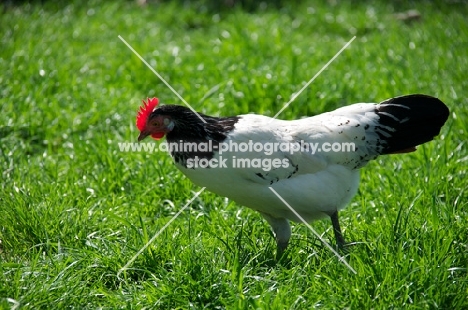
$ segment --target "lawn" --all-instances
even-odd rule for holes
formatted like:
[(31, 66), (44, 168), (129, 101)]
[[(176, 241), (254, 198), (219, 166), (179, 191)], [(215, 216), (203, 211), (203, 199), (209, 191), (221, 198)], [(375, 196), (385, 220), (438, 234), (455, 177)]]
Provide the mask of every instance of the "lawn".
[[(280, 3), (240, 1), (232, 8), (214, 1), (151, 1), (143, 6), (134, 1), (41, 1), (30, 4), (20, 0), (0, 4), (0, 230), (0, 308), (26, 309), (95, 308), (110, 309), (203, 309), (340, 309), (468, 309), (468, 77), (468, 5), (463, 2), (393, 2), (297, 1)], [(439, 97), (452, 111), (439, 137), (410, 154), (382, 156), (362, 169), (360, 192), (340, 215), (346, 239), (357, 243), (345, 257), (358, 274), (351, 273), (304, 225), (295, 224), (287, 259), (277, 265), (274, 260), (275, 246), (268, 224), (255, 212), (205, 190), (131, 263), (131, 259), (200, 190), (176, 169), (167, 153), (120, 152), (119, 142), (136, 142), (135, 114), (143, 98), (158, 97), (163, 103), (183, 103), (119, 38), (119, 34), (196, 110), (213, 116), (253, 113), (273, 115), (355, 35), (356, 39), (279, 117), (287, 120), (320, 113), (357, 102), (377, 102), (402, 94), (421, 93)], [(329, 219), (312, 223), (325, 240), (334, 241)], [(397, 13), (418, 9), (419, 18), (401, 19)], [(128, 270), (118, 273), (130, 261)]]

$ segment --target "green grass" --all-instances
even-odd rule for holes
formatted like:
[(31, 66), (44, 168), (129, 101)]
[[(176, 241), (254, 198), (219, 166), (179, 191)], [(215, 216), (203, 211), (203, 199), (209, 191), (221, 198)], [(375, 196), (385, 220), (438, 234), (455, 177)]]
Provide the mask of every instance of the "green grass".
[[(242, 9), (173, 2), (138, 6), (134, 1), (53, 3), (45, 0), (43, 5), (24, 3), (6, 6), (0, 10), (0, 183), (0, 307), (41, 308), (153, 308), (304, 309), (315, 308), (388, 309), (468, 309), (468, 174), (468, 98), (468, 36), (466, 4), (427, 2), (385, 4), (381, 2), (356, 4), (324, 2)], [(358, 242), (346, 258), (358, 274), (353, 274), (302, 225), (295, 224), (287, 263), (274, 265), (275, 244), (268, 226), (257, 213), (208, 192), (204, 192), (118, 278), (118, 271), (142, 248), (199, 189), (176, 169), (167, 154), (121, 153), (117, 142), (134, 142), (138, 134), (133, 121), (141, 99), (156, 96), (166, 103), (182, 103), (118, 38), (120, 34), (198, 111), (219, 116), (254, 112), (272, 116), (354, 35), (358, 37), (281, 116), (284, 120), (313, 115), (356, 102), (375, 102), (402, 94), (423, 93), (439, 97), (451, 108), (451, 115), (439, 138), (410, 154), (381, 157), (363, 169), (360, 192), (340, 215), (347, 240)], [(395, 12), (416, 8), (422, 13), (420, 21), (404, 22), (393, 18)], [(312, 224), (328, 240), (334, 239), (328, 220)]]

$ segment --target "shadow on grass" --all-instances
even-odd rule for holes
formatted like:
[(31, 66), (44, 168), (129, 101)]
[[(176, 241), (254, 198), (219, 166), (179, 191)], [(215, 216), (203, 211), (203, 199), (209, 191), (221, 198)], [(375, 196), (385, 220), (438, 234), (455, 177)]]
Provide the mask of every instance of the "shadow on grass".
[[(296, 5), (302, 3), (304, 0), (266, 0), (262, 1), (252, 0), (201, 0), (195, 1), (177, 0), (173, 1), (167, 0), (125, 0), (125, 2), (134, 2), (140, 6), (160, 4), (161, 3), (175, 2), (184, 7), (196, 9), (202, 9), (207, 10), (212, 13), (228, 10), (235, 8), (244, 10), (248, 12), (253, 12), (258, 10), (271, 9), (280, 9), (286, 6)], [(7, 0), (2, 2), (5, 7), (19, 6), (29, 4), (34, 5), (42, 5), (55, 6), (57, 9), (73, 3), (79, 4), (75, 1), (45, 0)]]
[[(137, 6), (143, 7), (149, 7), (161, 4), (172, 3), (176, 3), (181, 9), (194, 11), (201, 15), (206, 14), (228, 13), (239, 10), (250, 13), (255, 13), (270, 10), (277, 10), (286, 13), (299, 6), (307, 2), (303, 0), (265, 0), (261, 1), (255, 0), (197, 0), (193, 1), (187, 0), (121, 0), (122, 3), (133, 3)], [(64, 1), (56, 0), (4, 0), (0, 5), (3, 5), (3, 10), (6, 11), (11, 8), (29, 5), (34, 6), (41, 6), (45, 9), (52, 10), (59, 10), (72, 5), (81, 8), (86, 8), (92, 6), (104, 5), (108, 2), (99, 0), (87, 2), (85, 6), (81, 0)], [(409, 1), (397, 0), (389, 2), (387, 1), (380, 1), (365, 0), (355, 4), (366, 7), (373, 7), (379, 2), (393, 8), (391, 12), (406, 12), (401, 14), (405, 14), (413, 12), (413, 8), (418, 6), (420, 2), (415, 0)], [(429, 4), (438, 8), (444, 11), (448, 11), (460, 9), (466, 10), (465, 0), (440, 0), (438, 1), (424, 1)], [(348, 4), (344, 1), (334, 0), (322, 0), (309, 4), (313, 7), (324, 3), (331, 7), (335, 7)], [(416, 10), (417, 15), (414, 19), (419, 20), (420, 16)], [(410, 16), (408, 20), (413, 21), (413, 16)], [(407, 21), (405, 16), (402, 21)]]

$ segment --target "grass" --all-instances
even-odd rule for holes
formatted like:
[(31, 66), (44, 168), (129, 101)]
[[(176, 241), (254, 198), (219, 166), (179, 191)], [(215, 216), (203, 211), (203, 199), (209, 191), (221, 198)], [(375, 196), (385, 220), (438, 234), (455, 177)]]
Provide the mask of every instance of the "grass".
[[(46, 2), (6, 4), (0, 14), (0, 94), (0, 163), (2, 173), (0, 195), (0, 307), (29, 309), (52, 308), (267, 309), (348, 308), (463, 309), (468, 307), (468, 207), (467, 160), (468, 120), (468, 29), (465, 25), (468, 8), (464, 3), (414, 2), (376, 3), (318, 2), (312, 5), (298, 1), (281, 7), (268, 5), (229, 8), (188, 2), (160, 2), (141, 7), (133, 1)], [(360, 192), (340, 215), (346, 239), (359, 242), (346, 257), (358, 274), (353, 274), (302, 225), (294, 225), (288, 263), (276, 265), (273, 260), (275, 245), (267, 224), (255, 212), (206, 191), (194, 201), (119, 278), (116, 273), (142, 248), (199, 189), (177, 171), (167, 154), (121, 153), (117, 143), (135, 141), (138, 134), (133, 121), (141, 99), (157, 95), (163, 102), (181, 104), (174, 94), (117, 38), (120, 34), (198, 111), (219, 116), (254, 112), (272, 116), (355, 34), (357, 38), (280, 117), (288, 120), (316, 114), (356, 102), (375, 102), (402, 94), (423, 93), (439, 97), (451, 108), (451, 115), (439, 138), (408, 155), (381, 157), (363, 169)], [(397, 20), (392, 14), (409, 9), (418, 9), (422, 18), (414, 22)], [(328, 240), (334, 239), (328, 220), (312, 224)]]

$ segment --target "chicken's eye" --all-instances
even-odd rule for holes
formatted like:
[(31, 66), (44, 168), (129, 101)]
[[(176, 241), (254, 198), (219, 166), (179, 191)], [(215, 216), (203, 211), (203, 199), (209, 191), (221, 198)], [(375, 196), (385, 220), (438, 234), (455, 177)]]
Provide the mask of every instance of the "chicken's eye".
[(156, 121), (152, 123), (153, 126), (158, 127), (159, 127), (160, 123), (157, 121)]

